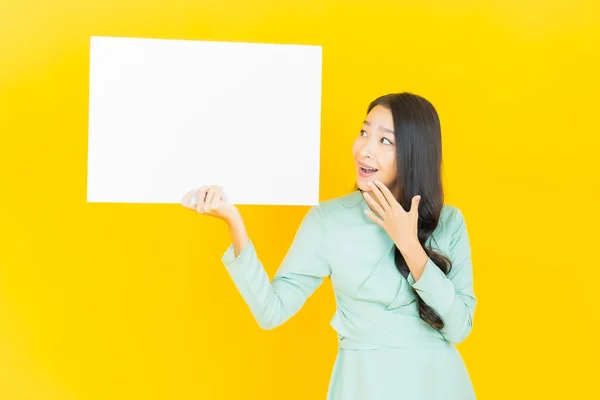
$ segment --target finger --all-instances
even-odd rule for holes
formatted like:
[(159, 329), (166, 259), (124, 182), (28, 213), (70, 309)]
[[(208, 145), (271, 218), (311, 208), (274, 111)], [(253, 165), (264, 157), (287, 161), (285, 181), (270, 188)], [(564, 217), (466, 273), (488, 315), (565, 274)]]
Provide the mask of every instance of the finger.
[(420, 199), (420, 196), (418, 195), (414, 195), (411, 200), (411, 206), (410, 211), (414, 211), (414, 208)]
[(223, 200), (223, 195), (221, 189), (219, 188), (215, 188), (212, 198), (209, 204), (208, 205), (211, 209), (215, 209), (218, 203)]
[(191, 204), (191, 200), (193, 197), (196, 191), (197, 190), (190, 190), (192, 191), (188, 191), (184, 196), (181, 202), (182, 205), (186, 208), (191, 209), (195, 209), (195, 206)]
[(212, 200), (212, 195), (210, 198), (209, 196), (211, 193), (218, 189), (220, 189), (220, 186), (216, 185), (208, 185), (204, 187), (203, 187), (201, 191), (202, 192), (201, 197), (202, 197), (202, 201), (198, 203), (198, 209), (200, 213), (206, 212), (207, 211), (206, 207), (209, 206)]
[(210, 187), (206, 186), (201, 188), (197, 190), (197, 196), (196, 211), (201, 214), (204, 212), (204, 206), (206, 198), (206, 194), (208, 191)]
[(372, 220), (378, 224), (379, 226), (383, 228), (383, 220), (382, 220), (376, 216), (369, 210), (365, 210), (365, 214)]
[(214, 196), (217, 189), (215, 187), (211, 187), (208, 191), (206, 196), (205, 205), (205, 212), (207, 209), (207, 207), (210, 208)]
[(413, 196), (409, 213), (414, 214), (415, 214), (415, 218), (418, 218), (418, 208), (420, 200), (420, 195), (415, 195), (417, 196)]
[(216, 187), (213, 192), (212, 197), (210, 201), (207, 206), (209, 211), (213, 211), (216, 210), (220, 202), (223, 201), (224, 197), (221, 187)]
[(391, 206), (398, 203), (396, 199), (389, 189), (381, 182), (377, 180), (375, 180), (375, 184), (381, 191), (386, 200), (390, 206)]
[(363, 194), (367, 203), (371, 205), (380, 216), (384, 215), (384, 211), (380, 205), (375, 201), (369, 193), (364, 192)]
[(415, 233), (418, 237), (418, 228), (419, 216), (418, 209), (421, 197), (420, 195), (415, 195), (417, 196), (414, 196), (412, 201), (411, 208), (410, 212), (414, 214), (414, 218), (415, 224), (414, 224), (416, 232)]
[(219, 190), (218, 195), (218, 200), (223, 202), (227, 202), (227, 197), (224, 192), (222, 186)]
[(384, 195), (376, 184), (371, 184), (372, 183), (369, 184), (372, 190), (373, 195), (376, 197), (383, 210), (385, 211), (389, 210), (390, 206), (389, 202), (387, 200)]

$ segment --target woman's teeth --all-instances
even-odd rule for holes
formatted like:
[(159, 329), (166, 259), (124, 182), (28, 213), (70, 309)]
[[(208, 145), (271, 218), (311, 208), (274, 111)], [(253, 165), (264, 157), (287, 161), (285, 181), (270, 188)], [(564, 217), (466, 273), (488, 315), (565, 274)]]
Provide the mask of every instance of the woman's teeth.
[(376, 169), (369, 169), (361, 167), (360, 166), (361, 170), (363, 170), (365, 172), (375, 172), (378, 170)]

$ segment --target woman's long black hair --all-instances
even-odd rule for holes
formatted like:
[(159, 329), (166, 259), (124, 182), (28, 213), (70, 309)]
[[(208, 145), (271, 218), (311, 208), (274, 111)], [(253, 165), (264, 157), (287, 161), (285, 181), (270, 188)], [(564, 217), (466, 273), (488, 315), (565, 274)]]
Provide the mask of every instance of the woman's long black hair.
[[(442, 167), (442, 152), (441, 129), (438, 115), (433, 105), (423, 97), (410, 93), (403, 92), (384, 95), (371, 102), (368, 107), (367, 114), (376, 106), (382, 106), (390, 110), (392, 114), (396, 144), (396, 156), (398, 192), (394, 194), (396, 199), (405, 210), (410, 209), (413, 196), (421, 195), (418, 208), (418, 239), (428, 256), (446, 275), (451, 271), (452, 261), (443, 254), (426, 247), (425, 243), (437, 227), (444, 202), (441, 171)], [(415, 289), (413, 289), (417, 299), (420, 318), (439, 332), (444, 326), (442, 318), (428, 305), (422, 300)], [(396, 246), (395, 251), (395, 263), (399, 272), (406, 278), (410, 272), (405, 259)], [(356, 184), (354, 190), (360, 190)]]

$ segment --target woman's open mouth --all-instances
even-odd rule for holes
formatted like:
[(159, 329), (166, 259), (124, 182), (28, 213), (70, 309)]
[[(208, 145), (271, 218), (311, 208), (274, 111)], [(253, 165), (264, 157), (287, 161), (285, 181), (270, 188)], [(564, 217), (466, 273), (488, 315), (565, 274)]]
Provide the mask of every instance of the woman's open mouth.
[(365, 168), (359, 166), (359, 172), (360, 176), (365, 177), (367, 177), (371, 176), (378, 171), (377, 169)]

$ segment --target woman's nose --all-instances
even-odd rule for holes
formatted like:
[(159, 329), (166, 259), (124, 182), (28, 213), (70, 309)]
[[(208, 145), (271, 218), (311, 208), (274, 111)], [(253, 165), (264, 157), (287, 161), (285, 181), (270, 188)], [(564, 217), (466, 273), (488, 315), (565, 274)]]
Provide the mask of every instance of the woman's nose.
[(363, 158), (368, 156), (370, 157), (373, 152), (372, 152), (370, 143), (366, 143), (359, 151), (360, 154)]

